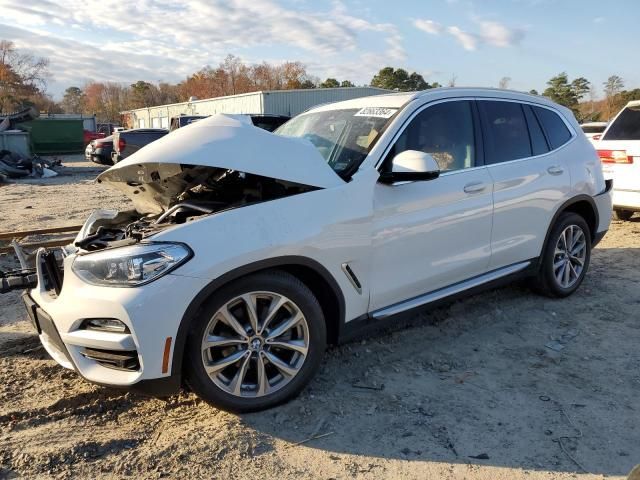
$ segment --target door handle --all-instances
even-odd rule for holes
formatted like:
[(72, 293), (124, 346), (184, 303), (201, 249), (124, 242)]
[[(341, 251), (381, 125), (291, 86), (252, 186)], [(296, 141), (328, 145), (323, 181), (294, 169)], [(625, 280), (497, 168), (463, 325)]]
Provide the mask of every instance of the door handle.
[(464, 186), (464, 192), (469, 194), (473, 193), (477, 193), (481, 192), (485, 190), (486, 186), (483, 182), (473, 182)]
[(547, 172), (552, 175), (561, 175), (564, 171), (564, 169), (559, 166), (555, 165), (554, 165), (547, 168)]

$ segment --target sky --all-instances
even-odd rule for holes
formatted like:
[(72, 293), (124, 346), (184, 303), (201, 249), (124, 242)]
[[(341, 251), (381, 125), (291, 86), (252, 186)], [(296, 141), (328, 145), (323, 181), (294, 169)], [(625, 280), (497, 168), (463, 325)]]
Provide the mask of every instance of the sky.
[(596, 97), (602, 96), (602, 83), (613, 73), (622, 77), (627, 88), (640, 88), (639, 37), (637, 23), (640, 13), (640, 0), (391, 0), (142, 0), (134, 1), (82, 0), (0, 0), (0, 39), (13, 40), (18, 50), (49, 58), (51, 75), (46, 89), (58, 100), (69, 85), (80, 86), (90, 80), (132, 83), (138, 80), (178, 82), (206, 65), (215, 66), (230, 53), (249, 63), (299, 61), (306, 65), (309, 73), (322, 79), (332, 77), (364, 85), (383, 66), (401, 67), (422, 74), (427, 81), (447, 84), (453, 77), (457, 86), (497, 86), (501, 78), (510, 77), (509, 89), (544, 91), (546, 80), (565, 70), (571, 79), (584, 76), (594, 85)]

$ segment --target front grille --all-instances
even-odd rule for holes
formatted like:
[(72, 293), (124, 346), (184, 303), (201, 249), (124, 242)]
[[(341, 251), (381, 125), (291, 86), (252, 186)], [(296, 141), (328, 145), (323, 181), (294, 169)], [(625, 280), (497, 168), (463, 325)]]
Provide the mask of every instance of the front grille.
[(121, 370), (132, 371), (138, 371), (140, 368), (137, 351), (136, 350), (128, 351), (120, 351), (100, 349), (85, 347), (79, 352), (85, 357), (95, 361), (99, 364), (105, 367)]

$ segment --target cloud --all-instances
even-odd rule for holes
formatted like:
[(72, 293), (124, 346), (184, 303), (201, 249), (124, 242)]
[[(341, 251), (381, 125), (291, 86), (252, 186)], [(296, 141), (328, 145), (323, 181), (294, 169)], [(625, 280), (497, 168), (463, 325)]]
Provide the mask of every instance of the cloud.
[(476, 50), (480, 39), (477, 35), (466, 32), (456, 26), (451, 26), (447, 28), (447, 32), (453, 36), (462, 46), (465, 50), (472, 51)]
[(456, 25), (449, 26), (445, 28), (439, 23), (435, 21), (427, 19), (415, 19), (412, 24), (418, 29), (432, 35), (439, 35), (444, 32), (450, 35), (466, 50), (471, 51), (475, 51), (482, 45), (487, 45), (504, 48), (518, 45), (524, 37), (524, 30), (517, 28), (511, 28), (497, 21), (481, 20), (477, 19), (473, 22), (478, 26), (479, 32), (473, 32), (467, 31)]
[[(138, 79), (177, 81), (208, 64), (216, 64), (228, 53), (235, 53), (251, 62), (251, 49), (266, 49), (276, 47), (292, 53), (292, 60), (339, 65), (349, 63), (347, 55), (357, 51), (359, 58), (366, 53), (378, 53), (381, 62), (403, 62), (407, 58), (399, 28), (390, 23), (372, 21), (350, 13), (345, 5), (337, 0), (328, 7), (305, 3), (293, 10), (275, 0), (189, 0), (178, 2), (171, 0), (148, 0), (141, 2), (106, 2), (102, 0), (66, 0), (63, 4), (47, 0), (0, 0), (0, 37), (14, 40), (17, 46), (35, 54), (49, 57), (56, 81), (86, 78), (129, 82)], [(264, 60), (263, 55), (254, 61)]]
[(427, 33), (435, 35), (439, 35), (443, 30), (442, 25), (432, 20), (422, 19), (415, 19), (413, 23), (415, 27)]
[(524, 37), (524, 32), (520, 29), (511, 29), (498, 22), (492, 21), (479, 21), (480, 29), (480, 39), (484, 42), (491, 45), (499, 47), (509, 47), (519, 44)]

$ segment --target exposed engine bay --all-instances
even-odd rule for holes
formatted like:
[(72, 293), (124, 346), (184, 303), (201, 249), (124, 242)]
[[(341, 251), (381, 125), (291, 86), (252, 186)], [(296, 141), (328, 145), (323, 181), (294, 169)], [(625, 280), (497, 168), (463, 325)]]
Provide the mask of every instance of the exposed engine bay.
[[(137, 209), (119, 212), (109, 211), (99, 211), (90, 217), (73, 244), (81, 250), (91, 251), (133, 244), (162, 230), (222, 211), (285, 197), (317, 189), (317, 188), (276, 179), (217, 167), (185, 165), (170, 165), (165, 168), (148, 171), (148, 165), (140, 166), (140, 182), (127, 181), (111, 184), (133, 199)], [(154, 200), (136, 204), (136, 196)], [(144, 211), (148, 205), (153, 205), (155, 212)], [(138, 211), (143, 204), (142, 212)]]

